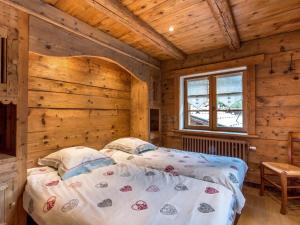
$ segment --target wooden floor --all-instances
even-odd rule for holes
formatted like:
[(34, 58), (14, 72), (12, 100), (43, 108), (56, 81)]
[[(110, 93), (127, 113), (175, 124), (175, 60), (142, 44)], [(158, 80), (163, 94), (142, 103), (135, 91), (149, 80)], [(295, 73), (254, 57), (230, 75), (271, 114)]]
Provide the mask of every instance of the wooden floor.
[(244, 187), (244, 191), (246, 199), (246, 204), (241, 217), (239, 221), (238, 225), (300, 225), (300, 200), (294, 200), (293, 202), (289, 202), (288, 210), (288, 214), (284, 216), (279, 213), (280, 209), (280, 194), (275, 192), (266, 191), (265, 197), (260, 197), (258, 189), (246, 186)]

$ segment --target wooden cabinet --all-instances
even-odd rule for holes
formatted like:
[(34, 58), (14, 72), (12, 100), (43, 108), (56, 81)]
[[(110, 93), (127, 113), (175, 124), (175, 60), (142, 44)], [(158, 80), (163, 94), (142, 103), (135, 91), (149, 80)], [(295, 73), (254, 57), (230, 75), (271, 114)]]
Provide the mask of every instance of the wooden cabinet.
[(16, 204), (15, 187), (15, 179), (17, 174), (16, 169), (16, 158), (8, 155), (0, 154), (0, 225), (10, 225), (12, 220), (13, 220), (14, 214), (14, 209)]

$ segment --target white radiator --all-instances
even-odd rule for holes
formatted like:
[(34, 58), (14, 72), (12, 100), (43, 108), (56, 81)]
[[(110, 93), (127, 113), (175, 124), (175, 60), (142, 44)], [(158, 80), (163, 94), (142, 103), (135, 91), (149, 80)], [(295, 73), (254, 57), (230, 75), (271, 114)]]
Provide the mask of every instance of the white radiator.
[(235, 157), (240, 158), (247, 162), (248, 157), (249, 143), (245, 141), (217, 138), (204, 137), (194, 136), (182, 136), (182, 149), (186, 151), (203, 153), (208, 154)]

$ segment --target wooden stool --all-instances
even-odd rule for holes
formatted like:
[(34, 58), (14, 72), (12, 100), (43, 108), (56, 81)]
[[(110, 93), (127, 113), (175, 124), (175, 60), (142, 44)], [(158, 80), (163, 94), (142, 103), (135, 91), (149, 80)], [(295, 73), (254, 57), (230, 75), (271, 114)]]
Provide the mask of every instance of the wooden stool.
[[(261, 163), (261, 186), (260, 195), (263, 196), (264, 192), (265, 181), (273, 185), (280, 190), (282, 194), (281, 201), (281, 211), (280, 209), (281, 214), (287, 214), (287, 203), (288, 199), (295, 199), (299, 198), (300, 200), (300, 195), (296, 196), (288, 196), (288, 189), (300, 189), (300, 185), (289, 185), (289, 180), (295, 180), (296, 178), (300, 178), (300, 167), (293, 165), (293, 145), (296, 141), (300, 143), (300, 133), (289, 133), (289, 142), (288, 149), (289, 163), (264, 162)], [(280, 176), (280, 184), (278, 184), (272, 180), (265, 176)], [(272, 174), (265, 174), (265, 168), (273, 172)]]

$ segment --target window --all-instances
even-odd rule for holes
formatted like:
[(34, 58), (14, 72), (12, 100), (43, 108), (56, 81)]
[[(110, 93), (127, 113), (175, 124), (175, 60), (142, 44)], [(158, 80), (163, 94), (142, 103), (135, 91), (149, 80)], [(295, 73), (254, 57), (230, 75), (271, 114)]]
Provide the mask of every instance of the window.
[(246, 91), (245, 78), (245, 71), (234, 71), (236, 72), (223, 73), (204, 76), (194, 76), (183, 78), (184, 86), (184, 128), (189, 129), (225, 131), (229, 131), (246, 132), (246, 104), (245, 95)]

